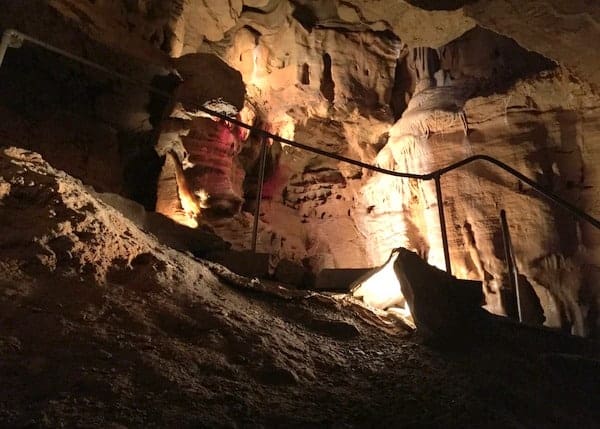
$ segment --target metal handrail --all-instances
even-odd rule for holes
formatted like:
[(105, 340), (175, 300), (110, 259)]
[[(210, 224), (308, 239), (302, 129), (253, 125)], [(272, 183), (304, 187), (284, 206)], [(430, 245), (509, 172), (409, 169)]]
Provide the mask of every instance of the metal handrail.
[(519, 274), (513, 246), (505, 211), (503, 208), (500, 212), (500, 221), (505, 255), (508, 271), (508, 277), (511, 288), (515, 293), (517, 308), (517, 314), (519, 322), (523, 323), (523, 315), (521, 303)]
[[(253, 132), (260, 136), (303, 150), (330, 158), (373, 171), (396, 177), (435, 181), (441, 232), (446, 268), (447, 272), (451, 274), (451, 267), (442, 193), (441, 179), (443, 175), (477, 161), (484, 161), (492, 164), (502, 169), (528, 185), (544, 197), (564, 208), (580, 219), (587, 222), (596, 228), (600, 230), (600, 221), (552, 192), (547, 190), (541, 185), (503, 162), (488, 155), (474, 155), (429, 173), (423, 174), (400, 172), (383, 168), (294, 141), (284, 138), (201, 105), (197, 105), (198, 110)], [(50, 51), (118, 78), (133, 85), (140, 86), (171, 101), (173, 95), (161, 90), (83, 58), (13, 29), (7, 29), (3, 34), (0, 44), (0, 68), (2, 64), (7, 47), (19, 48), (23, 41), (28, 41)], [(254, 244), (257, 237), (253, 237)], [(256, 230), (252, 233), (256, 236)]]

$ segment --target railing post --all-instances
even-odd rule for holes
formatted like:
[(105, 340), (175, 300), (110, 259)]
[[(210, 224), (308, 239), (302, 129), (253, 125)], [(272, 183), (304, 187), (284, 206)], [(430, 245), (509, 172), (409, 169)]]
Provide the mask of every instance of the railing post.
[(444, 207), (443, 197), (441, 187), (441, 175), (436, 175), (433, 177), (435, 182), (438, 211), (440, 223), (441, 235), (445, 261), (446, 271), (448, 274), (452, 274), (451, 264), (450, 260), (448, 239), (447, 234)]
[(509, 275), (509, 280), (511, 287), (515, 289), (519, 322), (523, 322), (522, 310), (521, 305), (519, 285), (519, 275), (515, 257), (507, 221), (506, 217), (506, 213), (503, 208), (500, 212), (500, 216), (505, 255), (507, 263)]
[(251, 247), (253, 252), (256, 252), (257, 242), (258, 227), (258, 223), (260, 215), (260, 208), (261, 204), (265, 170), (267, 150), (267, 140), (265, 137), (261, 137), (261, 142), (260, 161), (259, 168), (258, 187), (257, 191), (256, 202), (252, 235), (252, 243)]
[(0, 42), (0, 67), (1, 67), (7, 50), (9, 46), (9, 41), (10, 35), (7, 30), (6, 33), (5, 31)]
[(14, 30), (8, 29), (4, 31), (4, 32), (0, 41), (0, 67), (2, 66), (6, 53), (9, 47), (12, 48), (18, 48), (22, 46), (23, 40), (22, 36)]

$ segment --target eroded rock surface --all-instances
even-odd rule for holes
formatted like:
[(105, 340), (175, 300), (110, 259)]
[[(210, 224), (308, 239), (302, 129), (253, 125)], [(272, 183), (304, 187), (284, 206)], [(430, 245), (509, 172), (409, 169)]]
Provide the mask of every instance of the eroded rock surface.
[[(129, 66), (136, 77), (149, 77), (118, 55), (160, 65), (165, 74), (179, 56), (179, 73), (201, 82), (189, 94), (227, 100), (244, 121), (280, 135), (342, 155), (400, 170), (423, 174), (479, 152), (499, 158), (595, 216), (599, 216), (597, 152), (598, 129), (597, 60), (581, 48), (598, 38), (598, 5), (581, 0), (565, 4), (557, 0), (523, 2), (488, 0), (475, 2), (379, 1), (153, 1), (76, 2), (69, 0), (55, 0), (8, 7), (0, 20), (4, 27), (15, 26), (39, 36), (51, 29), (47, 40), (125, 72)], [(290, 259), (315, 272), (325, 268), (358, 268), (382, 264), (392, 248), (408, 246), (440, 268), (443, 263), (435, 194), (431, 183), (394, 179), (268, 141), (268, 164), (259, 225), (258, 249), (280, 259)], [(498, 211), (505, 208), (512, 228), (520, 273), (544, 308), (545, 324), (583, 335), (598, 335), (598, 232), (547, 203), (506, 175), (479, 163), (442, 178), (452, 263), (457, 276), (484, 281), (488, 308), (500, 313), (511, 313), (505, 298), (506, 270), (499, 235)], [(160, 182), (159, 204), (183, 219), (198, 216), (200, 202), (184, 208), (181, 197), (212, 186), (225, 196), (230, 217), (211, 220), (212, 227), (238, 249), (248, 248), (251, 238), (260, 139), (207, 118), (195, 120), (198, 126), (181, 125), (190, 118), (170, 118), (172, 127), (163, 122), (162, 132), (182, 141), (167, 157)], [(93, 141), (110, 140), (111, 150), (84, 150), (81, 163), (60, 165), (102, 190), (120, 191), (144, 201), (145, 207), (154, 207), (153, 200), (130, 189), (155, 189), (159, 161), (149, 156), (162, 109), (156, 106), (147, 113), (142, 106), (153, 99), (137, 92), (116, 91), (114, 83), (103, 81), (101, 86), (87, 83), (81, 100), (95, 100), (85, 111), (111, 124), (100, 133), (94, 127)], [(7, 103), (9, 111), (17, 110), (24, 129), (38, 126), (42, 137), (44, 111)], [(122, 176), (136, 180), (119, 183), (120, 171), (100, 181), (94, 171), (114, 164), (112, 155), (126, 154)], [(222, 74), (184, 62), (201, 57), (228, 64)], [(195, 167), (185, 168), (184, 151), (193, 154)], [(43, 140), (28, 146), (38, 151), (49, 145)], [(34, 53), (31, 58), (45, 65), (50, 60)], [(2, 133), (12, 139), (20, 135), (11, 128)], [(183, 117), (195, 110), (181, 105)], [(187, 177), (196, 168), (197, 184)], [(219, 142), (235, 150), (216, 150)], [(73, 141), (89, 130), (82, 126)], [(212, 156), (203, 156), (208, 147), (215, 149)], [(56, 120), (66, 117), (59, 107)], [(50, 13), (33, 14), (35, 7)], [(205, 172), (215, 164), (219, 172)], [(106, 46), (111, 56), (97, 47)]]
[[(37, 426), (41, 427), (198, 426), (398, 426), (440, 424), (446, 427), (513, 425), (517, 422), (556, 428), (572, 425), (595, 428), (600, 421), (596, 405), (598, 364), (593, 352), (570, 341), (561, 342), (514, 326), (461, 353), (444, 354), (409, 340), (407, 331), (349, 301), (252, 281), (167, 247), (92, 194), (77, 180), (49, 166), (38, 154), (15, 148), (0, 150), (0, 423), (7, 427)], [(503, 391), (503, 402), (489, 387)], [(517, 408), (515, 402), (529, 404)]]

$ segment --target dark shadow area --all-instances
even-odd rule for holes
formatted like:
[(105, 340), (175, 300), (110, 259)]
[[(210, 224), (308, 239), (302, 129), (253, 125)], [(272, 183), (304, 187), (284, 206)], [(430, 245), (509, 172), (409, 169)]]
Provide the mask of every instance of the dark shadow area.
[(526, 50), (519, 45), (512, 39), (477, 26), (440, 49), (440, 58), (441, 68), (448, 73), (452, 79), (464, 79), (476, 82), (474, 96), (485, 96), (495, 93), (504, 93), (512, 87), (517, 80), (535, 75), (542, 71), (556, 69), (556, 63), (538, 53)]
[(158, 179), (164, 160), (160, 158), (154, 149), (154, 138), (152, 133), (121, 133), (119, 139), (121, 143), (120, 148), (120, 153), (123, 166), (123, 192), (124, 196), (137, 202), (143, 205), (146, 210), (150, 211), (154, 211), (156, 203), (156, 192)]
[(408, 101), (414, 91), (414, 82), (410, 73), (408, 70), (408, 62), (407, 64), (408, 55), (405, 55), (397, 61), (396, 66), (394, 80), (394, 85), (392, 89), (392, 93), (390, 102), (390, 106), (395, 120), (397, 121), (407, 107)]
[(316, 25), (318, 21), (318, 18), (310, 7), (302, 4), (296, 4), (293, 12), (292, 13), (292, 17), (296, 19), (306, 30), (311, 31)]
[(427, 10), (455, 10), (469, 4), (475, 3), (478, 0), (406, 0), (406, 2), (414, 6)]
[(331, 57), (327, 52), (323, 56), (323, 73), (321, 81), (320, 90), (322, 94), (330, 103), (334, 103), (335, 93), (335, 84), (333, 80), (332, 73), (332, 61)]
[(302, 65), (301, 72), (300, 83), (304, 85), (309, 85), (310, 83), (310, 69), (309, 64), (305, 63)]
[[(152, 127), (159, 122), (166, 105), (165, 97), (150, 97), (147, 90), (122, 82), (118, 79), (32, 45), (27, 43), (19, 49), (9, 49), (0, 71), (0, 110), (4, 119), (0, 124), (0, 134), (5, 145), (16, 145), (39, 153), (52, 165), (94, 187), (96, 191), (117, 193), (137, 201), (149, 209), (154, 210), (154, 192), (161, 163), (153, 149), (154, 139)], [(148, 83), (168, 92), (175, 86), (174, 76), (165, 76)], [(149, 71), (139, 72), (133, 63), (130, 71), (144, 81)], [(98, 49), (101, 58), (104, 47)]]

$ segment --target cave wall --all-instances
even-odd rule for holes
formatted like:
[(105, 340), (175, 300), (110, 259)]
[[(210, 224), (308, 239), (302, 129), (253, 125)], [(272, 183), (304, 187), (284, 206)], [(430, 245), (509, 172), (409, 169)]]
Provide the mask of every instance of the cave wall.
[[(576, 222), (571, 215), (551, 204), (510, 176), (485, 164), (478, 163), (447, 175), (442, 179), (452, 264), (455, 274), (460, 278), (485, 279), (488, 305), (497, 312), (506, 312), (507, 302), (501, 297), (509, 285), (500, 230), (499, 210), (506, 209), (519, 269), (525, 283), (531, 284), (543, 305), (548, 326), (573, 326), (573, 332), (584, 334), (597, 329), (593, 315), (597, 297), (587, 301), (595, 288), (597, 264), (597, 232), (583, 222)], [(425, 173), (475, 154), (487, 154), (505, 162), (596, 217), (598, 213), (592, 190), (596, 187), (597, 168), (588, 151), (590, 141), (594, 141), (597, 124), (597, 99), (576, 85), (557, 70), (531, 80), (518, 82), (508, 93), (470, 99), (463, 108), (469, 121), (469, 134), (465, 135), (461, 121), (457, 118), (440, 133), (431, 134), (428, 138), (390, 134), (396, 155), (412, 171)], [(375, 206), (373, 218), (365, 218), (365, 225), (376, 239), (372, 242), (374, 255), (397, 244), (416, 249), (433, 264), (443, 268), (436, 200), (432, 184), (387, 179), (375, 176), (365, 189), (365, 197)], [(563, 101), (570, 97), (573, 101), (567, 106)], [(389, 213), (390, 201), (396, 210)]]
[[(3, 118), (0, 124), (0, 133), (5, 141), (40, 153), (57, 168), (63, 169), (99, 191), (119, 193), (142, 202), (148, 208), (154, 208), (155, 192), (149, 189), (155, 187), (160, 161), (152, 147), (154, 117), (160, 116), (166, 100), (151, 96), (146, 89), (123, 82), (114, 77), (84, 66), (25, 42), (20, 49), (8, 49), (0, 73), (0, 106)], [(99, 42), (45, 2), (34, 0), (30, 2), (1, 2), (3, 12), (0, 16), (0, 29), (14, 28), (72, 53), (84, 57), (149, 85), (157, 75), (166, 73), (159, 61), (145, 62), (125, 52)]]
[[(600, 174), (597, 164), (598, 131), (597, 60), (580, 52), (588, 42), (597, 39), (598, 6), (582, 0), (568, 3), (550, 0), (521, 3), (505, 1), (454, 2), (437, 11), (422, 2), (318, 2), (277, 0), (216, 2), (187, 0), (108, 1), (38, 0), (21, 5), (5, 1), (0, 28), (14, 27), (149, 83), (177, 67), (172, 58), (199, 53), (216, 55), (241, 74), (247, 94), (241, 117), (277, 134), (336, 153), (399, 170), (424, 173), (472, 154), (485, 153), (503, 160), (595, 216), (600, 216), (600, 202), (595, 191)], [(440, 267), (442, 260), (436, 202), (431, 184), (392, 179), (269, 141), (269, 156), (258, 249), (298, 261), (313, 271), (333, 267), (361, 267), (381, 264), (394, 246), (402, 245), (414, 249)], [(1, 85), (1, 137), (42, 153), (50, 162), (98, 189), (120, 193), (153, 207), (152, 190), (162, 162), (154, 150), (158, 120), (166, 105), (143, 91), (81, 69), (28, 46), (8, 53), (5, 67), (0, 70), (1, 81), (12, 80), (16, 85)], [(501, 296), (507, 284), (499, 233), (498, 211), (506, 208), (513, 234), (520, 271), (544, 307), (546, 323), (582, 334), (598, 332), (598, 234), (590, 227), (574, 220), (500, 172), (478, 164), (443, 179), (453, 266), (460, 277), (485, 279), (490, 309), (508, 312)], [(249, 247), (259, 139), (251, 135), (245, 141), (238, 158), (245, 170), (245, 205), (238, 215), (214, 221), (210, 226), (240, 249)], [(418, 70), (424, 54), (429, 62)], [(29, 103), (43, 93), (41, 102)]]

